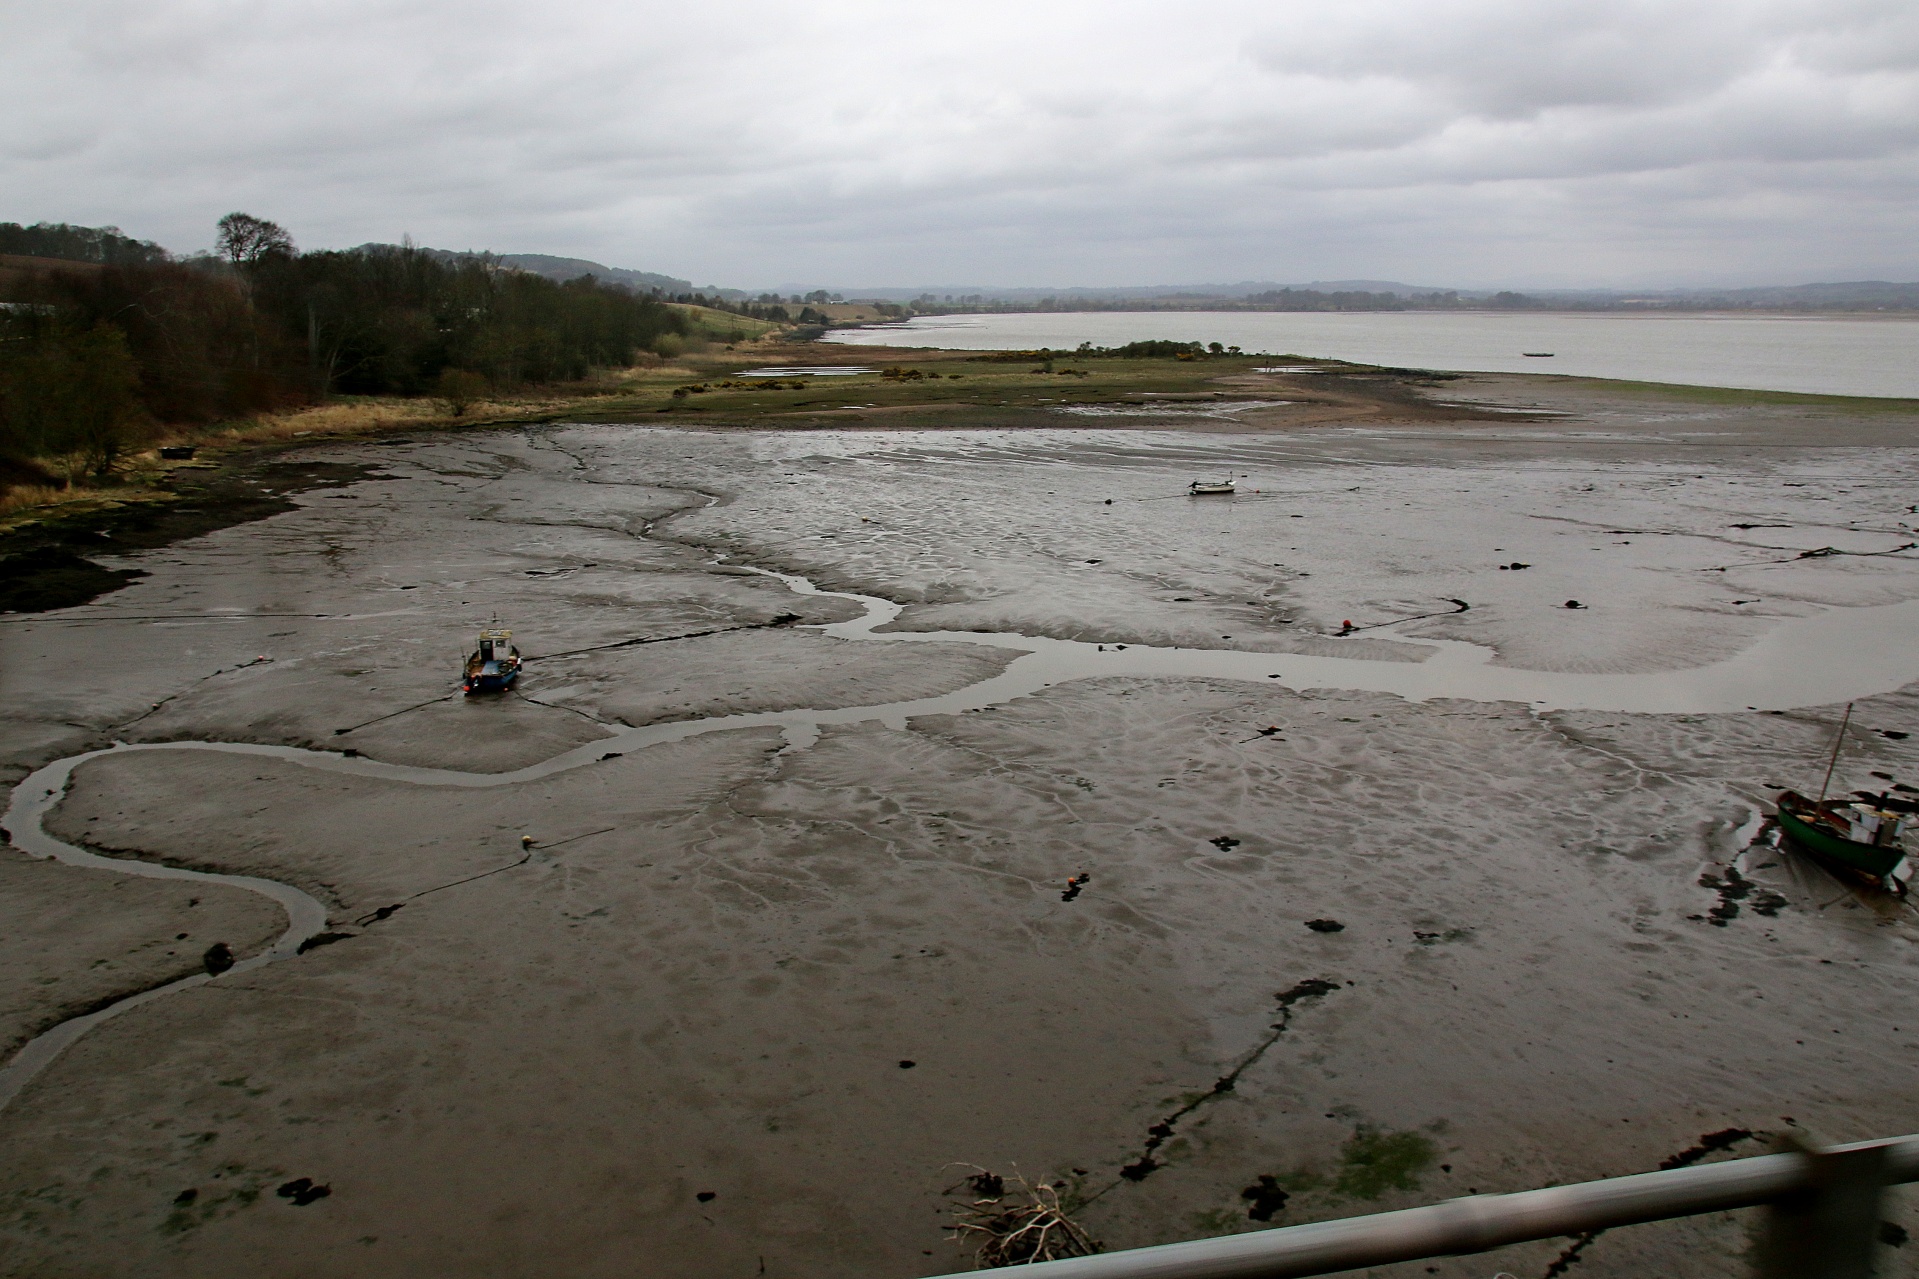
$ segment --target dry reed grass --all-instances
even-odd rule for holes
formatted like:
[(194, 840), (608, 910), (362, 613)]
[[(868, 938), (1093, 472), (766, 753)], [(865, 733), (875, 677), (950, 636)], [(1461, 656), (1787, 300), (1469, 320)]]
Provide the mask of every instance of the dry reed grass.
[(271, 441), (309, 435), (359, 434), (395, 427), (413, 426), (446, 419), (445, 407), (436, 399), (379, 398), (330, 403), (261, 416), (236, 423), (219, 432), (219, 438), (238, 441)]
[(28, 514), (38, 509), (91, 500), (99, 500), (99, 492), (75, 487), (66, 489), (50, 486), (24, 485), (0, 490), (0, 521)]

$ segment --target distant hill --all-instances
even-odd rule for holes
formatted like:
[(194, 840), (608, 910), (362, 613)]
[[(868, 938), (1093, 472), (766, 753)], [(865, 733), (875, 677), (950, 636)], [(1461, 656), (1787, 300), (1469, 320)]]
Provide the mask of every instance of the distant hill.
[[(603, 282), (622, 285), (639, 292), (657, 292), (671, 296), (695, 292), (690, 281), (661, 274), (607, 266), (594, 261), (541, 254), (498, 254), (476, 250), (460, 251), (422, 247), (420, 251), (440, 262), (449, 263), (468, 258), (482, 258), (561, 283), (590, 275)], [(371, 241), (350, 251), (398, 247)]]
[[(929, 297), (936, 301), (1029, 302), (1050, 298), (1064, 302), (1111, 302), (1127, 300), (1183, 302), (1213, 298), (1234, 299), (1286, 290), (1329, 293), (1358, 292), (1395, 295), (1408, 298), (1431, 294), (1457, 293), (1462, 298), (1490, 297), (1490, 291), (1456, 290), (1432, 286), (1414, 286), (1392, 281), (1350, 280), (1287, 285), (1271, 281), (1244, 281), (1232, 284), (1151, 285), (1095, 287), (1053, 287), (958, 285), (911, 288), (847, 288), (834, 290), (844, 297), (909, 302)], [(784, 285), (780, 292), (804, 294), (816, 286)]]
[(606, 282), (622, 284), (641, 291), (656, 291), (670, 295), (694, 292), (691, 281), (657, 273), (612, 267), (594, 261), (541, 254), (520, 253), (496, 255), (499, 261), (526, 271), (560, 282), (589, 275)]
[[(1323, 309), (1321, 303), (1337, 301), (1340, 309), (1396, 309), (1395, 297), (1416, 308), (1512, 308), (1599, 310), (1759, 310), (1826, 311), (1919, 310), (1919, 283), (1864, 281), (1717, 289), (1707, 288), (1640, 290), (1606, 289), (1530, 289), (1523, 292), (1417, 286), (1391, 280), (1353, 279), (1286, 285), (1265, 281), (1213, 284), (1055, 288), (961, 285), (914, 288), (843, 288), (834, 291), (848, 299), (872, 299), (914, 304), (924, 312), (957, 309), (1123, 310), (1135, 302), (1143, 309), (1203, 310), (1209, 302), (1240, 308)], [(807, 286), (784, 286), (783, 292), (804, 293)]]
[(1742, 306), (1800, 309), (1854, 308), (1861, 309), (1919, 309), (1919, 283), (1900, 283), (1881, 281), (1858, 281), (1726, 290), (1687, 290), (1674, 295), (1692, 304), (1708, 304), (1721, 299)]
[[(1479, 290), (1452, 289), (1436, 286), (1414, 286), (1392, 281), (1361, 279), (1357, 280), (1317, 281), (1291, 287), (1297, 290), (1307, 290), (1330, 293), (1347, 292), (1389, 293), (1404, 297), (1444, 293), (1455, 293), (1462, 297), (1479, 297), (1489, 295), (1491, 291)], [(1281, 286), (1261, 285), (1257, 286), (1241, 286), (1249, 292), (1261, 292)]]

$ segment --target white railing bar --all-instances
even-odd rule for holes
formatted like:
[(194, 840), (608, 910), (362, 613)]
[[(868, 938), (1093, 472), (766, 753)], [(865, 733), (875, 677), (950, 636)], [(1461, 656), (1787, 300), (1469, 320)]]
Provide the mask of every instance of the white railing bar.
[[(1680, 1217), (1763, 1205), (1810, 1187), (1813, 1157), (1799, 1153), (1783, 1153), (1516, 1193), (1465, 1197), (1424, 1207), (1036, 1264), (1017, 1269), (1038, 1279), (1293, 1279), (1433, 1257), (1473, 1253), (1513, 1244)], [(1833, 1147), (1834, 1151), (1886, 1147), (1885, 1184), (1919, 1181), (1919, 1135)]]

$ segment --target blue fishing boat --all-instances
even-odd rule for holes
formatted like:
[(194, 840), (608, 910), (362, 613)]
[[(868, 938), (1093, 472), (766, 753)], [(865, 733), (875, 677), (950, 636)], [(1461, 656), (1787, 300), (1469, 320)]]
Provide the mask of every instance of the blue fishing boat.
[(475, 651), (466, 661), (463, 684), (466, 694), (506, 691), (520, 672), (522, 661), (519, 651), (511, 642), (511, 631), (497, 628), (482, 631)]

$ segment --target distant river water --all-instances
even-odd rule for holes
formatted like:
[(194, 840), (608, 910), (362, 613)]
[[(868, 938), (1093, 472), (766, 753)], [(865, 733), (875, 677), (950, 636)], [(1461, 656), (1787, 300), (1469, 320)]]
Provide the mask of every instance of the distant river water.
[[(1551, 373), (1640, 381), (1854, 396), (1919, 397), (1919, 318), (1580, 313), (1450, 313), (1098, 312), (917, 317), (905, 324), (831, 332), (825, 340), (854, 345), (888, 345), (977, 350), (1069, 349), (1087, 341), (1105, 347), (1145, 339), (1217, 342), (1253, 351), (1452, 371)], [(1523, 352), (1551, 352), (1552, 358), (1528, 358)]]

